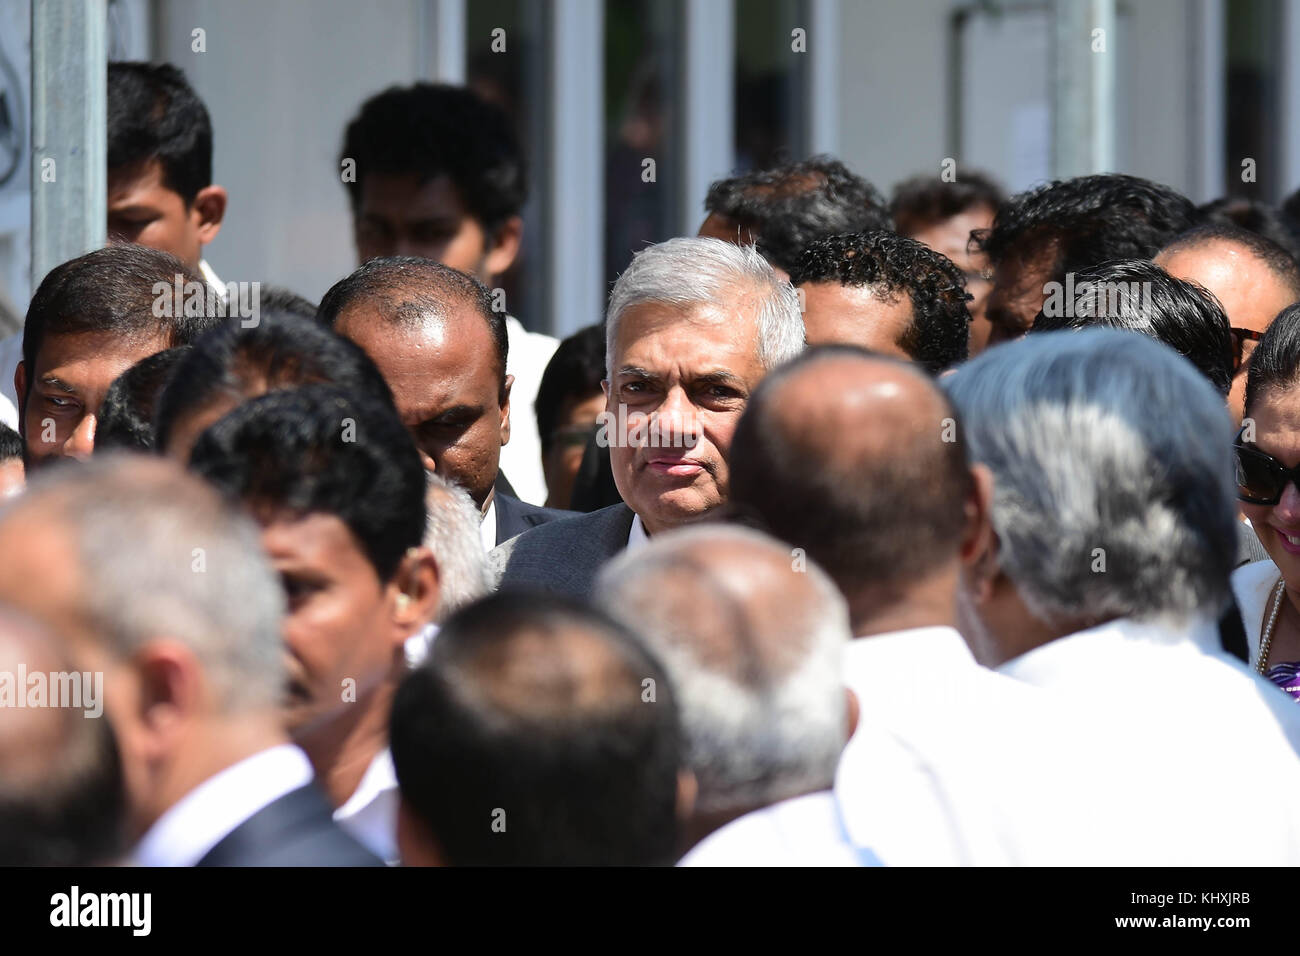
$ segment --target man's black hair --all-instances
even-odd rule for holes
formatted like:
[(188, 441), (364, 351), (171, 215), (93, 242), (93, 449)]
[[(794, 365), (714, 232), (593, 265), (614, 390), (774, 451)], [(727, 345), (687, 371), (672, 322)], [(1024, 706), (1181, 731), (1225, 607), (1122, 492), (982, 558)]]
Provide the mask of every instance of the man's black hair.
[(1235, 197), (1223, 197), (1198, 206), (1198, 212), (1204, 224), (1236, 227), (1265, 238), (1284, 250), (1293, 260), (1300, 259), (1300, 241), (1284, 216), (1273, 207), (1261, 201)]
[(398, 176), (414, 175), (421, 184), (442, 175), (449, 177), (463, 205), (491, 239), (508, 219), (519, 214), (528, 195), (524, 157), (514, 130), (504, 111), (467, 88), (441, 84), (417, 83), (408, 87), (394, 86), (368, 99), (346, 129), (340, 160), (355, 160), (355, 180), (345, 180), (353, 212), (358, 211), (366, 178), (373, 175)]
[(163, 184), (182, 198), (188, 210), (198, 192), (212, 183), (213, 135), (208, 111), (178, 68), (169, 64), (152, 64), (140, 62), (109, 63), (107, 74), (107, 165), (110, 173), (156, 160), (161, 164)]
[(1248, 369), (1244, 403), (1245, 415), (1249, 417), (1257, 402), (1265, 392), (1275, 389), (1290, 390), (1300, 383), (1300, 302), (1283, 309), (1269, 326), (1251, 355)]
[(1173, 277), (1148, 259), (1110, 261), (1079, 272), (1074, 283), (1075, 299), (1071, 302), (1049, 298), (1029, 331), (1033, 333), (1103, 327), (1136, 332), (1160, 341), (1188, 359), (1226, 399), (1234, 373), (1234, 354), (1229, 321), (1214, 295), (1197, 284)]
[(276, 319), (287, 316), (314, 321), (318, 307), (310, 301), (286, 288), (261, 283), (258, 296), (259, 317), (264, 318)]
[(425, 473), (414, 443), (391, 404), (362, 391), (352, 391), (330, 385), (305, 385), (299, 388), (273, 391), (242, 404), (204, 431), (193, 448), (189, 467), (233, 499), (255, 508), (298, 515), (322, 513), (338, 517), (356, 538), (382, 582), (392, 579), (407, 549), (420, 546), (425, 526)]
[(828, 237), (811, 243), (790, 275), (795, 286), (819, 282), (832, 282), (851, 287), (868, 287), (888, 299), (907, 294), (912, 306), (912, 321), (897, 343), (908, 356), (935, 375), (967, 358), (970, 321), (964, 275), (948, 258), (917, 241), (888, 232)]
[(1219, 243), (1239, 246), (1266, 265), (1275, 278), (1285, 286), (1295, 299), (1300, 299), (1300, 264), (1284, 247), (1260, 232), (1245, 228), (1232, 222), (1211, 221), (1197, 225), (1173, 238), (1161, 251), (1166, 253), (1192, 249), (1201, 246)]
[(224, 399), (241, 400), (264, 392), (310, 384), (332, 384), (371, 395), (392, 405), (392, 394), (377, 367), (359, 347), (312, 320), (285, 315), (275, 318), (263, 316), (257, 325), (245, 329), (236, 318), (200, 339), (191, 353), (177, 367), (159, 397), (154, 418), (156, 446), (164, 450), (169, 446), (177, 421)]
[(16, 459), (24, 459), (24, 444), (18, 432), (3, 422), (0, 422), (0, 463)]
[(155, 447), (154, 418), (158, 397), (178, 365), (192, 350), (192, 346), (181, 346), (149, 356), (133, 365), (114, 380), (106, 393), (98, 414), (94, 450), (98, 453), (111, 449), (129, 449), (148, 452)]
[[(793, 376), (823, 362), (848, 359), (901, 365), (922, 376), (911, 364), (850, 345), (815, 345), (767, 375), (755, 390), (738, 424), (731, 447), (729, 509), (734, 521), (756, 527), (807, 552), (849, 597), (869, 590), (883, 595), (932, 571), (939, 563), (952, 559), (966, 520), (964, 509), (972, 480), (958, 415), (936, 384), (929, 384), (940, 412), (933, 433), (918, 435), (887, 452), (876, 442), (857, 454), (838, 437), (782, 414), (782, 390)], [(946, 441), (938, 423), (951, 418), (952, 440)]]
[(889, 212), (900, 235), (910, 236), (970, 210), (985, 207), (996, 213), (1006, 198), (1004, 191), (992, 178), (978, 171), (962, 172), (960, 180), (947, 181), (939, 177), (924, 175), (911, 178), (894, 187)]
[(1117, 259), (1152, 258), (1172, 238), (1196, 223), (1196, 210), (1190, 200), (1169, 187), (1138, 177), (1120, 174), (1097, 174), (1056, 181), (1012, 197), (999, 209), (992, 228), (979, 238), (979, 245), (995, 266), (1007, 258), (1030, 262), (1047, 255), (1049, 267), (1043, 280), (1064, 282), (1065, 274)]
[(579, 330), (562, 341), (550, 359), (542, 375), (534, 404), (543, 454), (548, 453), (554, 440), (562, 409), (566, 401), (581, 401), (602, 392), (602, 382), (605, 376), (605, 327), (602, 322)]
[(209, 292), (200, 275), (166, 252), (132, 244), (114, 244), (91, 252), (55, 267), (41, 282), (29, 305), (23, 333), (23, 358), (27, 371), (27, 390), (30, 395), (37, 355), (47, 337), (88, 333), (112, 333), (126, 340), (162, 335), (166, 349), (187, 343), (224, 321), (204, 309), (202, 315), (186, 316), (183, 308), (173, 308), (175, 285), (178, 275), (185, 286), (196, 282), (205, 292)]
[(669, 865), (675, 857), (677, 776), (682, 760), (682, 743), (672, 690), (660, 664), (624, 627), (583, 603), (553, 594), (501, 593), (459, 610), (442, 628), (427, 660), (405, 679), (394, 698), (390, 727), (392, 757), (403, 798), (431, 833), (445, 861), (453, 865)]
[(795, 267), (801, 254), (814, 240), (833, 235), (893, 229), (884, 198), (871, 183), (850, 171), (843, 163), (826, 155), (713, 182), (709, 189), (705, 203), (707, 212), (725, 217), (755, 235), (757, 248), (770, 262), (789, 273)]
[(477, 278), (432, 260), (416, 257), (402, 256), (371, 259), (330, 288), (322, 299), (316, 316), (323, 324), (334, 327), (343, 313), (355, 304), (366, 303), (374, 305), (377, 313), (396, 326), (417, 328), (427, 320), (445, 317), (451, 303), (458, 301), (472, 306), (484, 320), (493, 339), (499, 364), (500, 389), (504, 393), (508, 352), (508, 336), (503, 313), (493, 309), (492, 294)]

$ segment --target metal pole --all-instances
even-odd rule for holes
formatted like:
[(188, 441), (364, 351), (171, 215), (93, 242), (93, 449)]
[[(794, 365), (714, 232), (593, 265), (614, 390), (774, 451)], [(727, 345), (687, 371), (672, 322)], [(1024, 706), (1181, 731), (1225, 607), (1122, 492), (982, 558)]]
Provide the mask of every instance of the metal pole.
[(31, 270), (33, 290), (54, 266), (106, 244), (106, 0), (31, 0), (32, 106)]
[(733, 173), (735, 132), (734, 127), (735, 11), (733, 0), (682, 0), (680, 82), (675, 104), (678, 109), (676, 153), (680, 174), (675, 180), (679, 185), (676, 235), (694, 235), (704, 217), (704, 202), (710, 182)]
[(1053, 111), (1052, 169), (1054, 178), (1064, 178), (1114, 170), (1116, 24), (1114, 0), (1053, 0), (1053, 64), (1052, 87)]

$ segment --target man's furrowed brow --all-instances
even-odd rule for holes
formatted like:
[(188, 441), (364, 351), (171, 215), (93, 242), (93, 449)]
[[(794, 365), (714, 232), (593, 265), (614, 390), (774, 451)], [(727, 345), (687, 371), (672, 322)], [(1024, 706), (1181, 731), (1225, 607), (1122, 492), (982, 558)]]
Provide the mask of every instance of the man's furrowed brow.
[(45, 387), (51, 388), (69, 394), (73, 394), (77, 391), (74, 386), (55, 376), (47, 375), (40, 378), (40, 384)]
[(721, 384), (741, 388), (745, 387), (743, 380), (733, 372), (725, 369), (709, 370), (694, 377), (697, 384)]
[(661, 376), (642, 367), (636, 366), (624, 366), (619, 369), (617, 373), (617, 378), (650, 381), (657, 381)]

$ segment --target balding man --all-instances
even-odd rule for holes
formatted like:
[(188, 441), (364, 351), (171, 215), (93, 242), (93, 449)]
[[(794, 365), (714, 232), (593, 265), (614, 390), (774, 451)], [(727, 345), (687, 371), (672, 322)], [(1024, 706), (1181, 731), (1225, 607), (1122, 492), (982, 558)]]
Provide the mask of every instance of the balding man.
[(392, 754), (401, 791), (398, 838), (406, 865), (665, 865), (674, 860), (679, 817), (689, 816), (692, 784), (689, 772), (679, 773), (682, 757), (677, 711), (669, 678), (636, 637), (616, 622), (568, 598), (495, 594), (460, 611), (445, 624), (426, 661), (405, 679), (394, 700), (391, 723)]
[(837, 833), (836, 810), (830, 791), (838, 759), (856, 718), (856, 709), (842, 682), (841, 656), (851, 634), (844, 600), (824, 573), (779, 542), (751, 529), (712, 524), (668, 533), (635, 554), (623, 554), (603, 570), (596, 582), (595, 599), (608, 613), (639, 629), (668, 671), (678, 694), (689, 765), (698, 783), (695, 812), (686, 829), (682, 848), (694, 848), (683, 863), (696, 865), (855, 865), (859, 860)]
[(1228, 403), (1235, 422), (1240, 423), (1243, 413), (1245, 387), (1250, 357), (1257, 342), (1280, 311), (1300, 299), (1300, 265), (1280, 246), (1258, 233), (1230, 225), (1208, 224), (1187, 231), (1176, 238), (1155, 257), (1155, 263), (1177, 278), (1194, 281), (1215, 295), (1228, 318), (1232, 337), (1233, 380)]
[[(83, 866), (112, 864), (124, 848), (126, 804), (119, 753), (107, 718), (103, 716), (102, 673), (96, 686), (94, 673), (75, 669), (62, 642), (41, 625), (6, 610), (0, 613), (0, 866)], [(28, 700), (37, 685), (45, 689), (37, 707)]]
[[(1047, 334), (987, 351), (944, 383), (963, 417), (970, 455), (993, 475), (992, 523), (995, 533), (963, 569), (962, 625), (981, 661), (1085, 714), (1103, 700), (1106, 713), (1126, 730), (1111, 747), (1114, 760), (1137, 762), (1156, 770), (1154, 782), (1125, 784), (1131, 817), (1156, 836), (1181, 819), (1184, 835), (1194, 834), (1195, 852), (1185, 855), (1204, 864), (1294, 864), (1300, 857), (1300, 814), (1292, 800), (1272, 797), (1300, 788), (1300, 714), (1284, 692), (1220, 650), (1214, 624), (1230, 594), (1236, 522), (1229, 418), (1218, 394), (1189, 362), (1147, 337), (1105, 329)], [(1164, 859), (1179, 859), (1178, 848), (1158, 846)]]
[(508, 338), (504, 315), (494, 310), (491, 295), (478, 279), (437, 262), (411, 257), (372, 259), (330, 289), (322, 300), (317, 317), (363, 349), (379, 368), (392, 391), (400, 416), (413, 437), (427, 470), (465, 487), (479, 508), (481, 536), (485, 551), (523, 532), (567, 513), (526, 503), (510, 493), (499, 472), (502, 449), (510, 440), (512, 375), (507, 374)]
[(278, 581), (261, 553), (256, 529), (209, 488), (168, 461), (108, 455), (35, 483), (0, 516), (0, 598), (65, 634), (81, 667), (104, 675), (105, 709), (114, 725), (123, 763), (135, 862), (151, 866), (230, 865), (378, 865), (379, 861), (334, 825), (325, 798), (313, 787), (311, 762), (288, 742), (278, 708), (286, 689), (285, 653), (279, 630), (284, 605)]
[(797, 354), (804, 346), (804, 328), (795, 292), (752, 247), (735, 245), (716, 239), (672, 239), (641, 251), (613, 287), (607, 316), (606, 403), (599, 437), (608, 444), (613, 476), (623, 503), (534, 529), (496, 549), (490, 557), (502, 588), (523, 587), (581, 596), (588, 594), (598, 567), (625, 548), (635, 549), (659, 533), (711, 516), (727, 499), (731, 477), (728, 459), (732, 434), (750, 396), (768, 370)]

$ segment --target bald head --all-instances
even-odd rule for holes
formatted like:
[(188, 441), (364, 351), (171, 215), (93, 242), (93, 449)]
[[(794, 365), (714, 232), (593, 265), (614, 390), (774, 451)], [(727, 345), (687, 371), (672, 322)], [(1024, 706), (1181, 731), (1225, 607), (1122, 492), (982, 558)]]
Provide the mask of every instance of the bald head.
[(972, 483), (954, 410), (934, 383), (914, 366), (845, 346), (817, 347), (768, 376), (752, 398), (738, 428), (733, 446), (732, 502), (738, 514), (802, 549), (823, 567), (854, 606), (865, 594), (884, 602), (916, 580), (957, 563)]
[(119, 851), (124, 834), (125, 801), (119, 756), (107, 719), (85, 708), (83, 698), (72, 702), (66, 694), (70, 688), (78, 697), (87, 684), (93, 686), (93, 673), (79, 673), (61, 642), (43, 627), (8, 610), (0, 611), (0, 687), (11, 681), (10, 691), (29, 696), (34, 677), (47, 689), (43, 706), (15, 706), (13, 699), (0, 708), (0, 866), (77, 866), (109, 863)]
[(391, 750), (404, 802), (444, 862), (460, 865), (510, 864), (533, 865), (649, 864), (671, 862), (676, 839), (677, 774), (680, 758), (676, 708), (670, 685), (659, 665), (623, 627), (581, 605), (550, 596), (496, 594), (453, 615), (440, 632), (427, 661), (406, 679), (395, 698), (391, 723)]
[(709, 525), (658, 535), (645, 547), (620, 556), (602, 572), (595, 586), (596, 601), (612, 615), (638, 627), (667, 668), (677, 690), (690, 765), (698, 781), (697, 814), (737, 814), (830, 786), (848, 730), (840, 657), (850, 633), (846, 604), (826, 574), (783, 544), (748, 528)]

